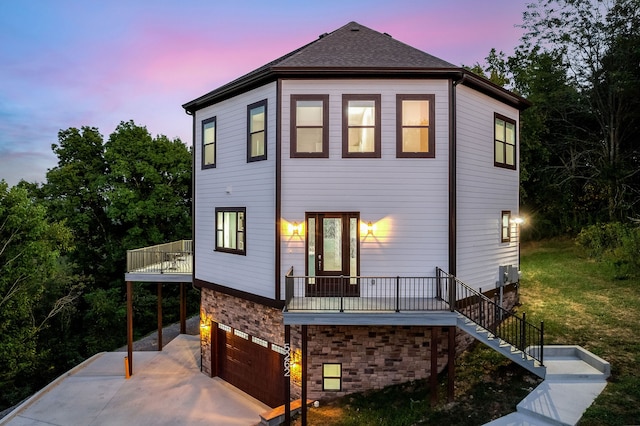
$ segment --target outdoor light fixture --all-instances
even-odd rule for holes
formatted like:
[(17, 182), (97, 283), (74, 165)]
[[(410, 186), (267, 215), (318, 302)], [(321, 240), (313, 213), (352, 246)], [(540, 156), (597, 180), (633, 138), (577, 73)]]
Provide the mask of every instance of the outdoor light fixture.
[(301, 235), (302, 229), (302, 224), (297, 222), (292, 222), (294, 223), (289, 223), (288, 227), (289, 229), (289, 234), (294, 235)]
[(371, 221), (365, 223), (365, 222), (361, 221), (360, 226), (360, 231), (361, 235), (368, 236), (374, 236), (375, 226)]
[(520, 225), (524, 223), (525, 222), (524, 218), (520, 217), (516, 217), (512, 220), (516, 225)]

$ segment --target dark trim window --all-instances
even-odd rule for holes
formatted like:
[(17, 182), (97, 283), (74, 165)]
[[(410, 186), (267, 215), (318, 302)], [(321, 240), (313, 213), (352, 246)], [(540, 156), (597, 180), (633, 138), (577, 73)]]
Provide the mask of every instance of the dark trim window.
[(516, 170), (516, 122), (513, 120), (496, 113), (494, 119), (495, 124), (494, 127), (494, 153), (494, 164), (496, 167), (500, 167), (512, 169)]
[(323, 377), (322, 381), (323, 387), (323, 391), (341, 391), (342, 377), (342, 363), (323, 363)]
[(202, 130), (201, 134), (202, 142), (202, 168), (214, 168), (216, 161), (216, 145), (217, 133), (216, 116), (202, 121)]
[(501, 242), (511, 242), (511, 211), (502, 211), (501, 216)]
[(342, 99), (343, 109), (343, 124), (342, 128), (343, 146), (342, 153), (343, 158), (381, 158), (381, 95), (343, 95)]
[(246, 212), (246, 208), (225, 208), (215, 208), (216, 218), (216, 227), (215, 250), (225, 252), (244, 255), (246, 254), (246, 235), (245, 230)]
[(290, 157), (295, 158), (305, 157), (328, 158), (329, 154), (328, 117), (328, 113), (329, 95), (291, 95), (291, 116)]
[(396, 111), (397, 117), (396, 158), (435, 158), (435, 95), (431, 94), (420, 94), (416, 95), (398, 94), (397, 99)]
[(266, 140), (267, 132), (267, 99), (252, 104), (247, 107), (247, 162), (259, 161), (267, 159), (267, 144)]

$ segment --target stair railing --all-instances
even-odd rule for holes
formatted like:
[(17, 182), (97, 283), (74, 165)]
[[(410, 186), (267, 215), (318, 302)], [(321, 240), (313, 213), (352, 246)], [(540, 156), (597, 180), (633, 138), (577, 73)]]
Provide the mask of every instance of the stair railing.
[(500, 339), (523, 352), (527, 356), (533, 358), (543, 365), (544, 355), (544, 322), (538, 326), (527, 321), (525, 312), (520, 316), (504, 308), (494, 301), (441, 269), (437, 268), (437, 274), (447, 292), (442, 291), (443, 297), (446, 293), (450, 309), (459, 313), (477, 325), (488, 331), (495, 338)]

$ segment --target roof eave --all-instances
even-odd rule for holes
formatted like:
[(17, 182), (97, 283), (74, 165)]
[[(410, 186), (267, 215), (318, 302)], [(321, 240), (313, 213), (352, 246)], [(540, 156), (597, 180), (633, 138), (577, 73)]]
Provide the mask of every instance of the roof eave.
[(531, 104), (528, 100), (501, 87), (477, 75), (462, 68), (379, 68), (345, 67), (283, 67), (276, 66), (269, 67), (227, 84), (213, 91), (182, 105), (185, 111), (189, 114), (216, 103), (280, 78), (334, 78), (338, 79), (351, 78), (388, 78), (392, 77), (413, 79), (424, 78), (434, 78), (453, 79), (512, 106), (520, 110), (528, 108)]

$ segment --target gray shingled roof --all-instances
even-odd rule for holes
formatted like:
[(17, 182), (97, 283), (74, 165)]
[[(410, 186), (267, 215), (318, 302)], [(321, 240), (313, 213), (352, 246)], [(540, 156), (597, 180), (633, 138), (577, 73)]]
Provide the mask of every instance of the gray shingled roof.
[(462, 68), (412, 47), (394, 39), (388, 34), (375, 31), (356, 22), (351, 22), (330, 33), (321, 35), (318, 39), (248, 73), (235, 80), (183, 105), (188, 114), (212, 104), (280, 78), (357, 78), (367, 76), (394, 78), (450, 78), (475, 88), (500, 99), (519, 108), (525, 108), (530, 104), (526, 100)]
[(356, 22), (351, 22), (329, 34), (325, 34), (315, 41), (292, 54), (275, 61), (271, 66), (278, 67), (345, 67), (356, 68), (360, 67), (371, 68), (459, 68), (454, 65), (396, 40), (390, 36), (373, 30)]

